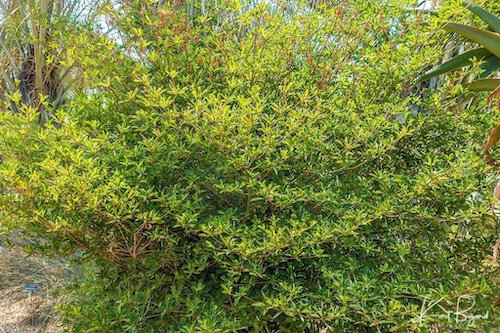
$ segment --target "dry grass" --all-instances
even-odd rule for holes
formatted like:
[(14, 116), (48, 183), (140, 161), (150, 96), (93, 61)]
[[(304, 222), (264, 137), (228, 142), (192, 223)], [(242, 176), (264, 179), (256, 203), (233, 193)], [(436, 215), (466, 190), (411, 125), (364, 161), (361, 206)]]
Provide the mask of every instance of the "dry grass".
[[(28, 256), (20, 250), (15, 248), (11, 249), (3, 248), (0, 243), (0, 333), (40, 333), (45, 332), (56, 333), (62, 331), (58, 318), (54, 311), (54, 306), (60, 301), (60, 297), (53, 296), (53, 291), (61, 287), (69, 280), (70, 270), (63, 261), (47, 259), (35, 256)], [(24, 290), (27, 283), (37, 283), (41, 289), (35, 293), (29, 293)]]

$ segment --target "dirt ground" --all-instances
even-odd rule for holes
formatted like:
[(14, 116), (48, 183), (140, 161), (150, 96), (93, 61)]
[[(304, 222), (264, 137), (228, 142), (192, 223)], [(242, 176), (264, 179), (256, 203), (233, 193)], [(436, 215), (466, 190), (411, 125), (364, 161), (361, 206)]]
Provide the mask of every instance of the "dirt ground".
[[(68, 267), (63, 261), (46, 259), (35, 256), (29, 256), (18, 249), (7, 249), (0, 244), (0, 333), (57, 333), (62, 331), (57, 315), (54, 311), (54, 306), (60, 301), (60, 297), (53, 296), (53, 292), (63, 286), (70, 271)], [(39, 291), (28, 292), (30, 285)]]

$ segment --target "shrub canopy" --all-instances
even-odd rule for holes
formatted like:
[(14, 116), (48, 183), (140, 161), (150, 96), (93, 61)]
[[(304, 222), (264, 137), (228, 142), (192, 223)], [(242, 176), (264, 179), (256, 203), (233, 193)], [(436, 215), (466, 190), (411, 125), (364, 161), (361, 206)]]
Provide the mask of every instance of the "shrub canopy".
[[(3, 193), (0, 211), (0, 226), (40, 237), (39, 247), (51, 253), (72, 253), (79, 248), (92, 271), (65, 308), (75, 332), (302, 332), (325, 328), (334, 331), (405, 331), (427, 327), (436, 321), (447, 327), (470, 326), (469, 322), (455, 322), (435, 316), (447, 308), (452, 312), (461, 296), (476, 300), (471, 314), (490, 313), (490, 319), (473, 321), (478, 328), (492, 325), (494, 287), (491, 270), (483, 262), (496, 238), (496, 223), (490, 209), (493, 179), (486, 174), (478, 152), (486, 130), (491, 128), (498, 110), (463, 110), (459, 115), (449, 113), (454, 101), (432, 93), (424, 97), (414, 89), (412, 79), (439, 55), (439, 16), (428, 26), (419, 25), (424, 15), (409, 11), (404, 0), (375, 1), (352, 0), (311, 5), (301, 1), (282, 4), (226, 1), (218, 7), (206, 1), (157, 5), (146, 1), (128, 1), (107, 13), (120, 32), (107, 38), (86, 34), (71, 37), (67, 59), (84, 67), (88, 83), (53, 118), (60, 126), (38, 126), (36, 110), (20, 105), (21, 114), (0, 113), (0, 189)], [(437, 300), (440, 307), (421, 314), (428, 303)], [(454, 97), (456, 87), (442, 90), (441, 95)]]

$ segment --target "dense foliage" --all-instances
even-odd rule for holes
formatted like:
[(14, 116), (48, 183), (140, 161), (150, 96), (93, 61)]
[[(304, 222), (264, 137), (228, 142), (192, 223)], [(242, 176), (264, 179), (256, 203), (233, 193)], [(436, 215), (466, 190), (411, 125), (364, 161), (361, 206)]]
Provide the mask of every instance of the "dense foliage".
[[(206, 1), (172, 2), (160, 5), (142, 1), (127, 1), (106, 14), (119, 32), (107, 38), (81, 33), (70, 38), (68, 60), (86, 69), (87, 85), (52, 117), (59, 126), (38, 126), (36, 110), (17, 101), (20, 113), (0, 113), (0, 191), (0, 226), (40, 237), (39, 248), (51, 253), (73, 254), (78, 248), (89, 270), (88, 278), (81, 282), (64, 310), (74, 332), (215, 332), (392, 331), (426, 330), (434, 323), (449, 328), (494, 327), (494, 269), (485, 261), (496, 239), (497, 225), (491, 209), (491, 192), (495, 180), (485, 172), (479, 152), (487, 130), (491, 128), (498, 109), (461, 110), (460, 115), (449, 113), (455, 88), (447, 87), (422, 99), (411, 80), (440, 54), (440, 16), (426, 26), (418, 24), (424, 19), (399, 0), (376, 1), (356, 0), (348, 1), (266, 3), (224, 1), (219, 7)], [(475, 320), (446, 319), (446, 311), (454, 311), (459, 303)]]

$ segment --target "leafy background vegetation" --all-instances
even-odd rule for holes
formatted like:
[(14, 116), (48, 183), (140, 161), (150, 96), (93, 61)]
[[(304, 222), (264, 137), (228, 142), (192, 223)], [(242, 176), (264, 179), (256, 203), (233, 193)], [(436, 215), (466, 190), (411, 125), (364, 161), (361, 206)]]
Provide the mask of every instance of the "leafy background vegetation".
[[(435, 16), (408, 9), (415, 3), (397, 0), (377, 1), (356, 0), (315, 2), (183, 1), (160, 2), (126, 1), (104, 7), (99, 13), (110, 34), (78, 22), (51, 25), (59, 38), (58, 68), (71, 68), (72, 92), (63, 102), (38, 97), (39, 105), (26, 103), (21, 88), (5, 92), (0, 121), (1, 228), (21, 231), (38, 242), (33, 250), (75, 257), (89, 271), (61, 308), (73, 332), (198, 332), (411, 331), (431, 328), (491, 329), (495, 327), (495, 269), (490, 250), (498, 235), (498, 223), (492, 211), (495, 174), (488, 171), (480, 152), (485, 138), (498, 120), (498, 107), (482, 98), (464, 108), (460, 98), (464, 88), (447, 79), (434, 91), (417, 86), (417, 77), (439, 62), (448, 33), (440, 28), (453, 17), (459, 23), (478, 19), (457, 2), (446, 2)], [(462, 295), (475, 299), (473, 314), (489, 313), (488, 318), (459, 322), (436, 316), (445, 309), (454, 310)], [(441, 307), (422, 314), (423, 302), (438, 302)], [(454, 74), (480, 73), (478, 65)]]

